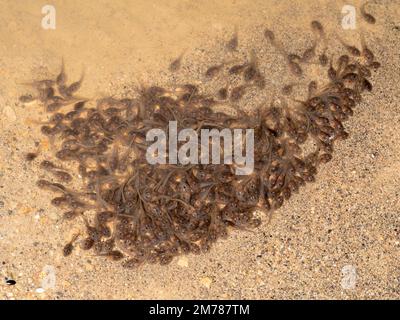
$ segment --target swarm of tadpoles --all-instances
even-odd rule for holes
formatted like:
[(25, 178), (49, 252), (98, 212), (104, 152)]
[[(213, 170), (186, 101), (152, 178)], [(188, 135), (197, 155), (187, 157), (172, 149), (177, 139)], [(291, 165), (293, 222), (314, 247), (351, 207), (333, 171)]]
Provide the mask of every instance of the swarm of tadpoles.
[[(314, 80), (309, 85), (309, 96), (305, 101), (283, 102), (260, 106), (252, 112), (246, 113), (237, 109), (230, 114), (214, 110), (223, 100), (233, 104), (243, 98), (247, 89), (263, 90), (265, 82), (253, 55), (248, 62), (237, 64), (223, 63), (206, 71), (207, 78), (219, 72), (243, 76), (243, 84), (233, 88), (222, 88), (213, 96), (202, 94), (198, 85), (186, 84), (169, 89), (153, 86), (143, 86), (138, 90), (137, 97), (130, 99), (103, 98), (94, 102), (75, 96), (82, 80), (69, 85), (63, 68), (55, 80), (36, 81), (32, 84), (37, 90), (37, 96), (22, 96), (20, 101), (38, 100), (51, 116), (41, 128), (42, 133), (50, 138), (56, 151), (57, 164), (47, 159), (40, 165), (58, 181), (39, 180), (37, 185), (56, 194), (52, 204), (65, 210), (63, 219), (83, 221), (86, 232), (75, 236), (65, 247), (63, 252), (66, 257), (76, 245), (113, 260), (122, 260), (125, 267), (135, 267), (145, 262), (167, 264), (179, 254), (207, 252), (216, 239), (226, 237), (230, 228), (247, 229), (257, 227), (262, 221), (254, 214), (258, 209), (268, 212), (278, 208), (305, 183), (314, 181), (318, 166), (331, 160), (334, 141), (348, 137), (342, 123), (353, 113), (353, 109), (360, 100), (362, 92), (371, 90), (372, 86), (368, 79), (379, 64), (364, 43), (361, 49), (345, 46), (348, 52), (326, 66), (329, 83), (319, 88)], [(164, 164), (154, 165), (147, 162), (145, 155), (149, 144), (146, 140), (146, 132), (157, 127), (167, 132), (170, 121), (177, 121), (178, 129), (191, 128), (197, 131), (204, 128), (254, 129), (255, 137), (254, 172), (249, 175), (235, 175), (235, 164)], [(67, 170), (73, 170), (81, 177), (82, 187), (79, 192), (67, 186), (73, 181)], [(314, 150), (306, 154), (301, 147), (310, 138), (317, 145)], [(276, 41), (271, 30), (265, 30), (267, 39)], [(316, 21), (311, 25), (322, 33), (322, 26)], [(307, 62), (316, 54), (308, 53)], [(324, 57), (316, 57), (316, 61), (325, 61)]]

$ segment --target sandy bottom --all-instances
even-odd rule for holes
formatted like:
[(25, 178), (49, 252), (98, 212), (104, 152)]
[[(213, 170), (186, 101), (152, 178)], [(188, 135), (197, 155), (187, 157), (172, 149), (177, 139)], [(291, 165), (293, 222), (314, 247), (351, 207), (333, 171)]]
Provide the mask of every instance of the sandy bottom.
[[(351, 133), (350, 138), (337, 144), (334, 160), (321, 168), (316, 182), (305, 187), (279, 210), (274, 212), (272, 220), (252, 232), (233, 232), (227, 240), (219, 241), (208, 254), (196, 256), (190, 255), (177, 258), (169, 266), (145, 265), (136, 270), (129, 270), (86, 252), (77, 250), (67, 259), (62, 256), (61, 249), (71, 235), (73, 224), (60, 221), (60, 211), (50, 206), (50, 194), (37, 190), (35, 183), (43, 174), (38, 167), (39, 160), (52, 149), (32, 120), (44, 119), (42, 111), (32, 106), (22, 106), (17, 97), (27, 91), (20, 83), (56, 74), (63, 56), (70, 76), (78, 78), (84, 67), (87, 76), (80, 94), (92, 97), (128, 94), (137, 83), (179, 82), (189, 78), (201, 81), (199, 75), (211, 64), (224, 59), (223, 45), (238, 25), (241, 53), (248, 53), (254, 46), (265, 57), (267, 80), (278, 89), (287, 73), (282, 60), (261, 42), (264, 26), (273, 28), (290, 49), (303, 48), (310, 37), (309, 22), (315, 18), (324, 23), (331, 39), (339, 34), (350, 41), (359, 39), (358, 31), (343, 31), (340, 26), (341, 8), (346, 4), (359, 5), (359, 1), (275, 0), (229, 0), (79, 1), (52, 1), (56, 9), (56, 30), (44, 30), (41, 26), (41, 8), (47, 1), (7, 1), (0, 12), (0, 243), (0, 299), (279, 299), (351, 299), (400, 299), (400, 129), (400, 54), (400, 1), (371, 1), (370, 9), (379, 21), (374, 27), (358, 20), (382, 66), (373, 76), (374, 89), (356, 109), (354, 117), (345, 124)], [(182, 74), (172, 79), (168, 72), (168, 63), (183, 52), (184, 57)], [(24, 159), (25, 153), (36, 149), (40, 145), (41, 155), (37, 161), (28, 164)], [(16, 285), (6, 285), (6, 279), (15, 279)]]

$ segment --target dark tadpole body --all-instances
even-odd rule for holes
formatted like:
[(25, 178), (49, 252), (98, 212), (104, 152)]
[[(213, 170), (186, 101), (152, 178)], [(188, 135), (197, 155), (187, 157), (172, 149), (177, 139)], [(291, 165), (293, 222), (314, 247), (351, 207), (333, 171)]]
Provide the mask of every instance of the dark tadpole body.
[(239, 42), (238, 37), (238, 29), (236, 25), (235, 28), (234, 33), (232, 37), (228, 42), (226, 45), (226, 48), (230, 51), (236, 51), (238, 47)]

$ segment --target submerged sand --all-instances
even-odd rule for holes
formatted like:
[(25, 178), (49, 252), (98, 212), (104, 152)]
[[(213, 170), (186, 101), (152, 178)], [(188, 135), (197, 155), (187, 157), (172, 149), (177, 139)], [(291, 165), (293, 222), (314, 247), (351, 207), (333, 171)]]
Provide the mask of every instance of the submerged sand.
[[(40, 160), (51, 148), (32, 119), (43, 119), (42, 111), (18, 102), (18, 96), (27, 91), (20, 83), (56, 74), (63, 56), (71, 77), (79, 77), (83, 67), (86, 75), (81, 94), (92, 97), (128, 94), (137, 83), (164, 83), (171, 81), (167, 69), (171, 59), (185, 51), (184, 70), (173, 81), (177, 82), (190, 78), (200, 81), (198, 75), (211, 64), (223, 60), (222, 45), (238, 25), (241, 50), (249, 52), (266, 25), (276, 30), (283, 42), (295, 48), (304, 47), (309, 36), (309, 22), (314, 19), (322, 21), (333, 38), (336, 33), (351, 41), (358, 38), (358, 31), (343, 31), (340, 27), (341, 8), (346, 4), (359, 5), (359, 1), (290, 1), (178, 0), (149, 2), (132, 0), (128, 1), (53, 1), (57, 15), (56, 30), (43, 30), (41, 25), (43, 1), (8, 1), (0, 13), (0, 115), (0, 299), (251, 299), (351, 299), (400, 299), (400, 202), (398, 185), (400, 181), (400, 107), (398, 103), (400, 92), (399, 62), (400, 24), (400, 1), (371, 1), (370, 8), (378, 21), (375, 26), (361, 24), (382, 67), (373, 75), (374, 92), (365, 95), (354, 116), (346, 124), (351, 137), (337, 144), (334, 159), (319, 170), (316, 183), (308, 185), (274, 214), (272, 220), (252, 232), (233, 232), (229, 238), (218, 242), (208, 254), (181, 256), (167, 266), (145, 265), (136, 270), (129, 270), (86, 252), (77, 250), (67, 259), (62, 256), (61, 249), (72, 234), (73, 224), (60, 220), (60, 212), (49, 204), (51, 195), (37, 190), (35, 183), (43, 174), (38, 167), (38, 160), (28, 164), (24, 159), (24, 153), (41, 148)], [(271, 71), (268, 80), (278, 88), (287, 71), (275, 54), (264, 52), (271, 59), (266, 62)], [(55, 288), (49, 287), (49, 269), (55, 272)], [(16, 285), (6, 285), (6, 279), (15, 279)]]

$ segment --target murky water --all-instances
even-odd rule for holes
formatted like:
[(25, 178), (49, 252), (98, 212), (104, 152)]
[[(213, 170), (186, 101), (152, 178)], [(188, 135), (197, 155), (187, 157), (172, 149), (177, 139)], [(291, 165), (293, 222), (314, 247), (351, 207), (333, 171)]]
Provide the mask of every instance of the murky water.
[[(398, 42), (399, 4), (395, 1), (388, 6), (378, 1), (370, 6), (378, 21), (375, 26), (359, 23), (384, 67), (374, 78), (376, 93), (369, 96), (349, 125), (355, 136), (337, 146), (339, 157), (322, 170), (316, 184), (309, 186), (275, 214), (271, 223), (263, 225), (253, 233), (234, 233), (229, 239), (219, 243), (207, 255), (182, 257), (166, 267), (146, 266), (133, 273), (79, 250), (67, 259), (62, 257), (61, 248), (74, 232), (72, 224), (60, 221), (60, 212), (49, 205), (49, 194), (38, 192), (35, 182), (44, 175), (36, 163), (25, 163), (24, 154), (39, 148), (41, 155), (52, 152), (52, 147), (40, 133), (36, 122), (44, 118), (43, 111), (31, 106), (22, 107), (17, 98), (27, 89), (20, 84), (34, 79), (56, 75), (63, 57), (70, 77), (78, 79), (85, 69), (85, 80), (81, 90), (82, 96), (94, 98), (111, 95), (128, 96), (138, 84), (176, 84), (187, 80), (204, 82), (203, 74), (209, 66), (232, 57), (224, 48), (237, 26), (239, 39), (238, 57), (246, 57), (253, 49), (263, 59), (262, 63), (269, 87), (264, 96), (249, 97), (247, 107), (253, 107), (275, 95), (283, 84), (295, 80), (287, 69), (284, 58), (262, 42), (264, 27), (272, 28), (289, 50), (303, 50), (309, 46), (312, 35), (309, 25), (311, 20), (317, 19), (323, 22), (331, 45), (340, 51), (337, 34), (348, 42), (358, 44), (360, 29), (344, 31), (340, 26), (344, 1), (175, 1), (137, 1), (58, 1), (52, 2), (56, 10), (56, 30), (44, 30), (42, 24), (44, 1), (9, 1), (0, 14), (2, 29), (0, 33), (0, 104), (1, 114), (0, 199), (3, 204), (0, 208), (0, 247), (1, 275), (17, 280), (15, 286), (0, 286), (5, 298), (47, 297), (52, 298), (224, 298), (383, 297), (398, 297), (398, 217), (399, 207), (396, 194), (397, 177), (393, 174), (399, 167), (397, 133), (394, 129), (399, 119), (390, 98), (396, 91), (384, 85), (398, 76), (393, 67), (398, 60), (394, 49)], [(346, 290), (341, 287), (341, 270), (344, 265), (353, 265), (359, 275), (355, 289)], [(56, 287), (40, 291), (48, 266), (55, 266)], [(183, 53), (181, 73), (171, 75), (168, 70), (169, 62)], [(322, 77), (319, 68), (311, 65), (307, 67), (307, 80)], [(382, 106), (378, 115), (373, 110), (383, 102), (392, 108)], [(205, 84), (206, 90), (213, 90), (213, 84)], [(385, 247), (384, 260), (378, 253)], [(350, 1), (358, 8), (360, 1)]]

